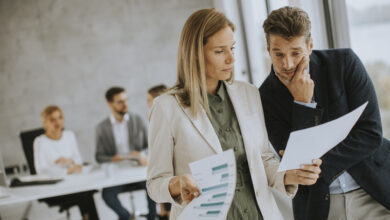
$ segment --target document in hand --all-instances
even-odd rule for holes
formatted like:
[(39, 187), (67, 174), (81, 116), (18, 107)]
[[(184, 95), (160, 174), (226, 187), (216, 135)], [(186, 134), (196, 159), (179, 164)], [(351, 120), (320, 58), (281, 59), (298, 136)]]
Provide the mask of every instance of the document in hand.
[(290, 135), (282, 160), (279, 167), (278, 172), (293, 169), (299, 169), (300, 165), (305, 164), (312, 164), (313, 159), (319, 158), (338, 144), (345, 139), (361, 115), (368, 103), (367, 102), (362, 105), (351, 112), (339, 118), (329, 122), (313, 127), (292, 132)]
[(189, 203), (178, 218), (180, 220), (187, 220), (189, 219), (194, 220), (198, 219), (207, 220), (211, 220), (226, 219), (227, 213), (230, 207), (234, 195), (236, 180), (236, 165), (233, 150), (229, 150), (224, 152), (189, 164), (193, 176), (200, 191), (200, 196)]

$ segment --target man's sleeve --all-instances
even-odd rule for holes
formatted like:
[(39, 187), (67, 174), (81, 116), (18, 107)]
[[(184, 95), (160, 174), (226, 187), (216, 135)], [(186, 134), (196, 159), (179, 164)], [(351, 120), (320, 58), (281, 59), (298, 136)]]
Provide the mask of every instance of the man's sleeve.
[(95, 133), (96, 147), (95, 158), (98, 163), (101, 163), (110, 161), (111, 157), (105, 153), (105, 148), (103, 135), (102, 130), (99, 126), (96, 129)]
[(368, 101), (368, 105), (346, 139), (322, 157), (323, 163), (321, 167), (323, 171), (321, 175), (329, 184), (346, 170), (372, 155), (377, 150), (381, 143), (382, 139), (382, 132), (379, 108), (373, 84), (360, 60), (351, 49), (345, 51), (345, 60), (344, 85), (349, 109), (352, 110), (358, 107), (362, 104)]

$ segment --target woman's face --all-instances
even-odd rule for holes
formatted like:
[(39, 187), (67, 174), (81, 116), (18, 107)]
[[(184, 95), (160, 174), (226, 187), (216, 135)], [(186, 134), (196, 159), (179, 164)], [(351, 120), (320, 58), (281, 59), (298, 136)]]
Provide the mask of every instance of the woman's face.
[(147, 93), (147, 105), (150, 109), (152, 106), (154, 97), (153, 99), (153, 96), (149, 93)]
[(235, 45), (233, 30), (228, 26), (227, 26), (208, 38), (207, 42), (204, 46), (204, 53), (206, 68), (206, 79), (208, 82), (212, 81), (227, 80), (231, 77), (234, 65), (234, 43)]
[(64, 120), (62, 113), (59, 111), (55, 111), (53, 112), (43, 120), (43, 125), (46, 131), (50, 133), (53, 132), (61, 132), (63, 128)]

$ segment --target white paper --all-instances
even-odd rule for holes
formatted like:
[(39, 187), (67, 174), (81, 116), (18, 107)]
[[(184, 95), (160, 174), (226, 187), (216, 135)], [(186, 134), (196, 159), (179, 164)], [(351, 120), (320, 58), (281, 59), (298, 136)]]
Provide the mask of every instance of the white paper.
[(339, 118), (323, 124), (310, 128), (295, 131), (291, 133), (282, 159), (279, 167), (278, 172), (286, 170), (297, 169), (303, 164), (312, 164), (313, 159), (319, 158), (346, 138), (353, 127), (366, 107), (368, 103), (368, 101), (351, 112)]
[(200, 191), (200, 196), (189, 203), (178, 218), (180, 220), (189, 220), (187, 219), (195, 220), (199, 219), (206, 220), (211, 220), (226, 219), (227, 213), (230, 207), (234, 194), (236, 182), (236, 165), (233, 150), (229, 150), (224, 152), (189, 164), (193, 176)]

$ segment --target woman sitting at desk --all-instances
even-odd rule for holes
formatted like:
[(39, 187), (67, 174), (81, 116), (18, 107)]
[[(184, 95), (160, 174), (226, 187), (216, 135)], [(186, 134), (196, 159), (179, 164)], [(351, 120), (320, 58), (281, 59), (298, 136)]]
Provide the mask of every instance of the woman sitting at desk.
[[(42, 120), (45, 133), (37, 137), (34, 141), (34, 161), (37, 174), (64, 175), (78, 173), (82, 172), (82, 160), (77, 145), (76, 139), (74, 133), (67, 130), (63, 131), (64, 120), (62, 110), (57, 106), (47, 106), (41, 113)], [(98, 219), (98, 215), (96, 209), (93, 198), (93, 192), (89, 191), (49, 198), (44, 200), (50, 204), (60, 205), (66, 207), (70, 207), (74, 205), (78, 205), (83, 218), (84, 219)]]

